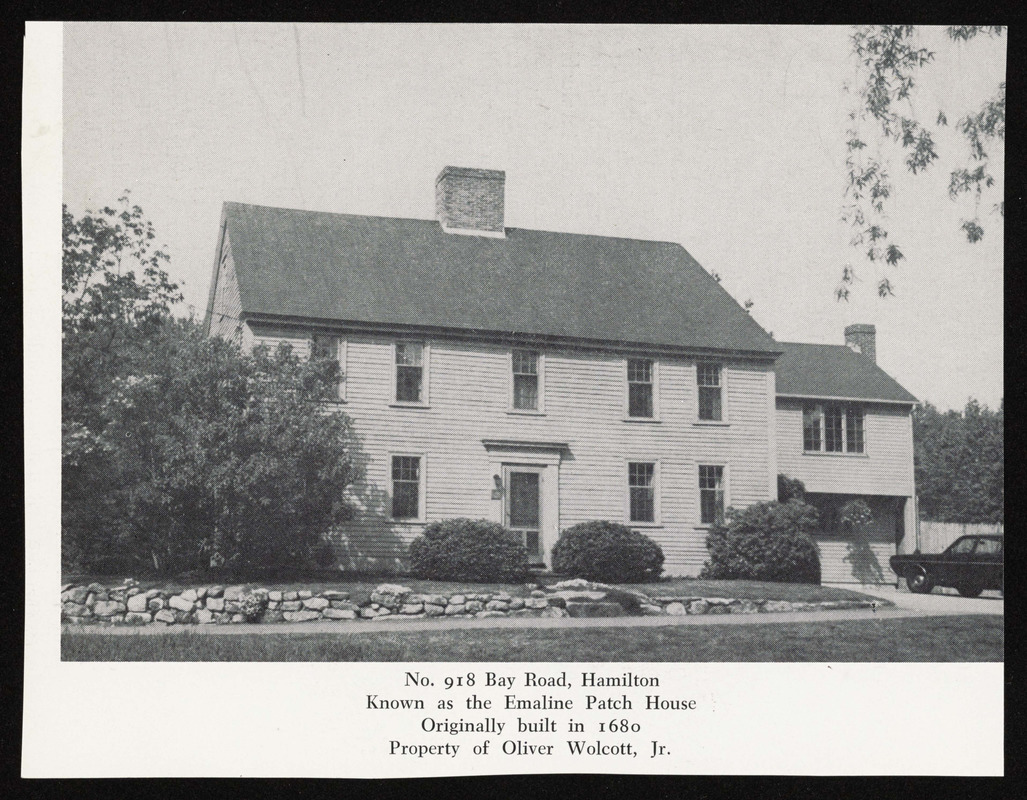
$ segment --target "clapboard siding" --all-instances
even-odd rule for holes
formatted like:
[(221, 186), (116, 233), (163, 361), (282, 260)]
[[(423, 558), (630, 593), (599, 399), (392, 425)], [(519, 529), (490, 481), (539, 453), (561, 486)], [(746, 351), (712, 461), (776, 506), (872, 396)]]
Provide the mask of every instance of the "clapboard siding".
[(242, 309), (240, 292), (229, 240), (226, 234), (222, 243), (220, 264), (218, 268), (210, 325), (210, 335), (243, 344), (243, 329), (240, 321)]
[[(726, 364), (728, 425), (696, 425), (695, 362), (682, 358), (659, 358), (658, 399), (660, 422), (625, 422), (625, 358), (607, 352), (544, 350), (544, 417), (509, 413), (509, 349), (500, 345), (442, 340), (429, 342), (429, 408), (392, 407), (392, 338), (348, 334), (346, 350), (346, 402), (337, 406), (352, 418), (365, 476), (354, 489), (363, 511), (335, 535), (341, 552), (356, 566), (402, 568), (407, 546), (423, 526), (388, 521), (389, 452), (423, 453), (426, 473), (425, 519), (429, 521), (459, 516), (497, 518), (499, 511), (491, 496), (495, 458), (482, 443), (483, 438), (562, 442), (569, 445), (559, 462), (558, 529), (595, 518), (625, 521), (626, 461), (659, 461), (661, 526), (640, 528), (664, 547), (667, 574), (696, 574), (706, 559), (705, 530), (699, 528), (698, 463), (726, 465), (730, 505), (743, 506), (771, 498), (777, 487), (770, 466), (768, 367), (740, 362)], [(285, 340), (301, 355), (308, 353), (308, 334), (301, 329), (253, 328), (253, 343), (274, 346)]]
[(808, 454), (803, 452), (802, 402), (780, 397), (777, 401), (777, 460), (779, 472), (803, 481), (807, 490), (813, 492), (902, 496), (908, 497), (913, 495), (913, 448), (909, 407), (867, 404), (865, 408), (865, 454)]

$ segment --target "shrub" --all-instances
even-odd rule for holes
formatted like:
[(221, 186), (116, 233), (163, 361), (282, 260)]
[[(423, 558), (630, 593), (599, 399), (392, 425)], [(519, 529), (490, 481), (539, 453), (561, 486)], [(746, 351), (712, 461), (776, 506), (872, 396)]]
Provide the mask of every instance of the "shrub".
[(793, 499), (805, 502), (805, 487), (803, 482), (799, 479), (794, 479), (782, 474), (778, 474), (777, 478), (778, 496), (778, 502), (785, 503)]
[(450, 519), (429, 523), (421, 535), (412, 542), (410, 548), (411, 571), (414, 576), (426, 579), (485, 582), (519, 582), (527, 576), (529, 568), (527, 550), (517, 536), (498, 523), (485, 520)]
[(662, 549), (648, 537), (618, 523), (603, 521), (593, 521), (578, 524), (564, 531), (553, 549), (553, 570), (558, 574), (584, 578), (589, 580), (616, 583), (627, 583), (653, 581), (659, 579), (664, 559)]
[(738, 579), (820, 584), (819, 550), (810, 535), (819, 518), (815, 508), (796, 500), (786, 503), (766, 502), (750, 506), (744, 510), (728, 509), (728, 525), (711, 530), (706, 542), (710, 555), (699, 577), (709, 579)]

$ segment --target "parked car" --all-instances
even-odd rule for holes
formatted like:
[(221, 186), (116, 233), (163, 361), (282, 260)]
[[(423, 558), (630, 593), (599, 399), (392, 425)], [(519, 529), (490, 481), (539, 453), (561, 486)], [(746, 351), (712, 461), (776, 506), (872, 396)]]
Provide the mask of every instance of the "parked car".
[(954, 587), (963, 597), (978, 597), (984, 589), (1003, 589), (1003, 538), (997, 535), (969, 535), (960, 537), (940, 554), (923, 554), (918, 552), (890, 557), (891, 568), (900, 578), (904, 578), (910, 591), (918, 593), (928, 593), (936, 586)]

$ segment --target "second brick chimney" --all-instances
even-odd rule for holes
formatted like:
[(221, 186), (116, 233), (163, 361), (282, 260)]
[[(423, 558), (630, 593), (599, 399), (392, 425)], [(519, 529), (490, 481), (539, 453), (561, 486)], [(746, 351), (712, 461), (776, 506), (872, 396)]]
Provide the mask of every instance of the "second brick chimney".
[(876, 327), (871, 324), (851, 324), (844, 329), (846, 345), (853, 350), (866, 356), (876, 363)]
[(435, 191), (437, 217), (444, 230), (453, 233), (499, 237), (505, 236), (504, 215), (505, 171), (447, 166), (437, 175)]

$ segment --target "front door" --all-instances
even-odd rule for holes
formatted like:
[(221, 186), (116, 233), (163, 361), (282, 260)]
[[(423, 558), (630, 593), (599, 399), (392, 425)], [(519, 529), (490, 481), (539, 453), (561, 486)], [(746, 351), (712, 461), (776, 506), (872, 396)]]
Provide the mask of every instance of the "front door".
[(539, 564), (543, 562), (541, 535), (541, 482), (542, 468), (509, 466), (504, 468), (506, 473), (505, 510), (505, 524), (511, 531), (520, 536), (528, 552), (529, 562), (533, 564)]

